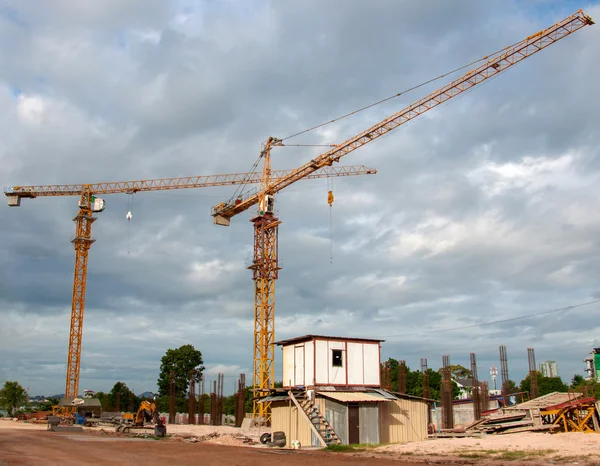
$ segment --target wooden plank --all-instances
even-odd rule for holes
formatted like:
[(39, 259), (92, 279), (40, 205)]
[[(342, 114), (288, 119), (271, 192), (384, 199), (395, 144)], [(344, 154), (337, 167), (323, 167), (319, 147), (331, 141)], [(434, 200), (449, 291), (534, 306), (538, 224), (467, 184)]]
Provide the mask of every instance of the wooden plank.
[(497, 430), (510, 428), (514, 427), (529, 426), (534, 426), (533, 420), (524, 420), (522, 421), (517, 421), (498, 424), (495, 424), (482, 426), (482, 428), (489, 430)]
[(482, 418), (480, 419), (475, 421), (469, 425), (465, 427), (465, 431), (472, 429), (481, 424), (487, 422), (488, 419), (486, 418)]
[(525, 427), (520, 427), (507, 430), (495, 433), (498, 435), (503, 435), (516, 433), (540, 431), (555, 430), (561, 427), (557, 425), (541, 425), (543, 426)]

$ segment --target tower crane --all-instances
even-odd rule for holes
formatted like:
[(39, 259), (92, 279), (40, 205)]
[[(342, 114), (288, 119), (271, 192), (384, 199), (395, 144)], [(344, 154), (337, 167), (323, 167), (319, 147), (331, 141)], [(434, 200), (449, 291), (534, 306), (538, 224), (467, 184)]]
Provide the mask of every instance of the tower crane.
[[(95, 241), (91, 234), (92, 223), (97, 219), (95, 214), (105, 210), (105, 202), (98, 195), (123, 193), (130, 194), (142, 192), (235, 185), (256, 184), (262, 181), (260, 174), (254, 173), (239, 173), (204, 176), (200, 176), (88, 184), (47, 185), (37, 186), (12, 186), (4, 189), (10, 207), (20, 207), (22, 199), (40, 197), (79, 196), (79, 210), (74, 219), (76, 226), (76, 233), (72, 240), (76, 254), (75, 263), (66, 380), (65, 397), (74, 398), (78, 396), (83, 323), (85, 304), (86, 283), (89, 249)], [(375, 174), (377, 170), (362, 166), (327, 167), (312, 174), (309, 178), (323, 178), (369, 174)], [(272, 173), (275, 179), (289, 176), (292, 170), (282, 170)]]
[[(270, 156), (272, 147), (285, 145), (284, 140), (272, 137), (267, 140), (261, 153), (263, 168), (259, 191), (238, 202), (227, 201), (214, 206), (212, 212), (215, 224), (229, 227), (231, 218), (257, 204), (259, 212), (250, 219), (254, 226), (254, 255), (250, 268), (253, 274), (255, 303), (254, 356), (254, 389), (259, 394), (266, 394), (272, 386), (274, 378), (274, 347), (275, 282), (278, 278), (280, 268), (278, 258), (278, 227), (281, 222), (277, 217), (274, 209), (275, 193), (325, 167), (330, 167), (346, 155), (457, 96), (494, 77), (518, 63), (587, 25), (594, 24), (593, 19), (581, 10), (578, 11), (546, 29), (540, 31), (515, 44), (484, 58), (484, 63), (446, 85), (318, 156), (284, 176), (277, 179), (272, 178)], [(259, 403), (255, 401), (252, 414), (270, 419), (270, 403)]]

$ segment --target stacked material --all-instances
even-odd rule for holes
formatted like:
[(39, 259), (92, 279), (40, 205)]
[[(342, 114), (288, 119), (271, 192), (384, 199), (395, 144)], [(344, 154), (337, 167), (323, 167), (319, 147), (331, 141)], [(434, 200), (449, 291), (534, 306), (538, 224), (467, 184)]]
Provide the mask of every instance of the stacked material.
[(600, 403), (593, 397), (584, 396), (580, 393), (568, 393), (554, 392), (535, 399), (499, 410), (474, 422), (462, 429), (445, 430), (432, 436), (435, 437), (462, 437), (489, 434), (506, 434), (524, 432), (546, 431), (565, 432), (600, 432)]

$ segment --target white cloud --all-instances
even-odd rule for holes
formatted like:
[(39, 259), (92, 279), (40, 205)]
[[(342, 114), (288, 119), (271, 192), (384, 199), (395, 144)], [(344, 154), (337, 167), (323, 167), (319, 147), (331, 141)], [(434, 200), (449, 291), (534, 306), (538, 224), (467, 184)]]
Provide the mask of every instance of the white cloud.
[[(470, 351), (477, 351), (482, 365), (497, 363), (496, 344), (507, 343), (515, 379), (526, 370), (525, 348), (534, 343), (541, 359), (558, 359), (562, 376), (577, 371), (594, 338), (584, 311), (524, 321), (437, 334), (423, 332), (519, 315), (587, 300), (598, 293), (600, 214), (598, 207), (599, 109), (593, 98), (600, 75), (597, 46), (600, 27), (581, 30), (477, 90), (346, 156), (342, 163), (375, 166), (378, 175), (334, 180), (333, 239), (330, 243), (326, 180), (290, 187), (277, 199), (283, 220), (279, 247), (284, 266), (276, 286), (277, 337), (319, 332), (369, 337), (421, 332), (419, 336), (389, 337), (381, 354), (406, 359), (414, 366), (423, 355), (436, 367), (442, 354), (453, 351), (453, 362), (465, 363)], [(342, 10), (331, 2), (191, 2), (148, 0), (66, 2), (58, 0), (49, 7), (35, 1), (9, 1), (14, 14), (1, 16), (0, 41), (10, 53), (0, 55), (0, 130), (0, 179), (6, 185), (109, 181), (242, 172), (251, 168), (267, 135), (282, 137), (337, 117), (431, 78), (548, 26), (538, 12), (519, 2), (464, 2), (461, 7), (377, 2), (371, 5), (349, 0)], [(135, 194), (132, 221), (127, 224), (128, 196), (106, 196), (107, 207), (92, 228), (97, 240), (90, 252), (82, 366), (82, 386), (107, 390), (119, 379), (138, 388), (153, 389), (161, 357), (167, 349), (191, 342), (201, 350), (211, 373), (226, 371), (231, 378), (243, 370), (251, 380), (253, 329), (253, 282), (244, 260), (252, 254), (252, 227), (246, 213), (224, 229), (211, 224), (210, 207), (232, 195), (236, 187)], [(75, 198), (39, 198), (25, 201), (20, 209), (0, 209), (2, 327), (0, 344), (7, 356), (0, 376), (22, 379), (37, 392), (62, 392), (72, 288)], [(285, 142), (303, 144), (338, 144), (434, 89), (438, 82), (357, 115)], [(285, 147), (274, 152), (274, 167), (289, 168), (305, 163), (327, 147)], [(563, 7), (548, 3), (542, 16), (564, 17)], [(588, 13), (600, 16), (596, 5)]]

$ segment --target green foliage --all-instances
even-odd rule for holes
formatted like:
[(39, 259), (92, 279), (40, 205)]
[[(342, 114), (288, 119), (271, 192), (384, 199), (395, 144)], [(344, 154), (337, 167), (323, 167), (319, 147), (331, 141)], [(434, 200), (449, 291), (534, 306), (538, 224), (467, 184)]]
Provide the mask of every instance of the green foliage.
[[(539, 394), (541, 396), (554, 392), (567, 392), (569, 388), (562, 380), (560, 377), (545, 377), (538, 370), (537, 375)], [(525, 378), (520, 385), (520, 391), (530, 392), (531, 382), (529, 373)]]
[(58, 399), (51, 398), (47, 400), (49, 401), (44, 401), (39, 403), (37, 407), (37, 410), (42, 411), (51, 411), (53, 406), (57, 405), (59, 401)]
[(329, 444), (325, 449), (325, 450), (334, 452), (343, 453), (350, 453), (359, 451), (363, 451), (365, 449), (355, 446), (357, 445), (337, 444)]
[[(139, 406), (140, 401), (138, 397), (129, 389), (125, 383), (121, 382), (117, 382), (113, 387), (106, 397), (108, 405), (112, 408), (117, 408), (121, 411), (130, 411), (135, 412)], [(117, 393), (119, 400), (119, 406), (117, 406)]]
[(4, 409), (12, 416), (15, 410), (16, 409), (26, 405), (28, 400), (28, 395), (25, 389), (16, 381), (6, 381), (3, 387), (0, 391), (0, 408)]
[(583, 393), (587, 393), (590, 396), (594, 396), (598, 399), (600, 399), (600, 384), (594, 380), (587, 380), (583, 379), (577, 386), (571, 387), (574, 389)]
[(515, 393), (521, 390), (519, 388), (517, 385), (514, 381), (509, 379), (507, 382), (508, 388), (508, 392), (511, 393)]
[(450, 370), (452, 378), (455, 379), (459, 378), (463, 379), (468, 378), (472, 378), (472, 371), (469, 369), (461, 365), (450, 365)]
[(103, 392), (101, 391), (97, 391), (94, 396), (99, 400), (102, 406), (102, 411), (108, 410), (108, 399), (107, 395)]
[(202, 379), (202, 372), (204, 369), (202, 356), (201, 352), (195, 349), (191, 344), (184, 345), (177, 349), (169, 349), (161, 360), (160, 373), (157, 383), (161, 397), (170, 395), (170, 372), (173, 371), (175, 383), (175, 392), (177, 398), (186, 398), (190, 379), (190, 372), (195, 371), (194, 379), (198, 382)]
[[(422, 373), (418, 370), (411, 370), (407, 365), (407, 394), (414, 396), (423, 396), (422, 387)], [(442, 377), (440, 371), (435, 371), (430, 368), (427, 371), (429, 382), (431, 398), (436, 400), (440, 400)], [(390, 375), (392, 391), (398, 391), (398, 377), (400, 365), (398, 361), (390, 357), (387, 362), (390, 371)], [(456, 372), (464, 374), (467, 369), (462, 366), (450, 366), (455, 368)], [(453, 383), (453, 395), (456, 399), (460, 391), (455, 383)]]
[(578, 374), (575, 374), (571, 382), (571, 388), (574, 388), (579, 386), (585, 384), (585, 380), (584, 377)]

